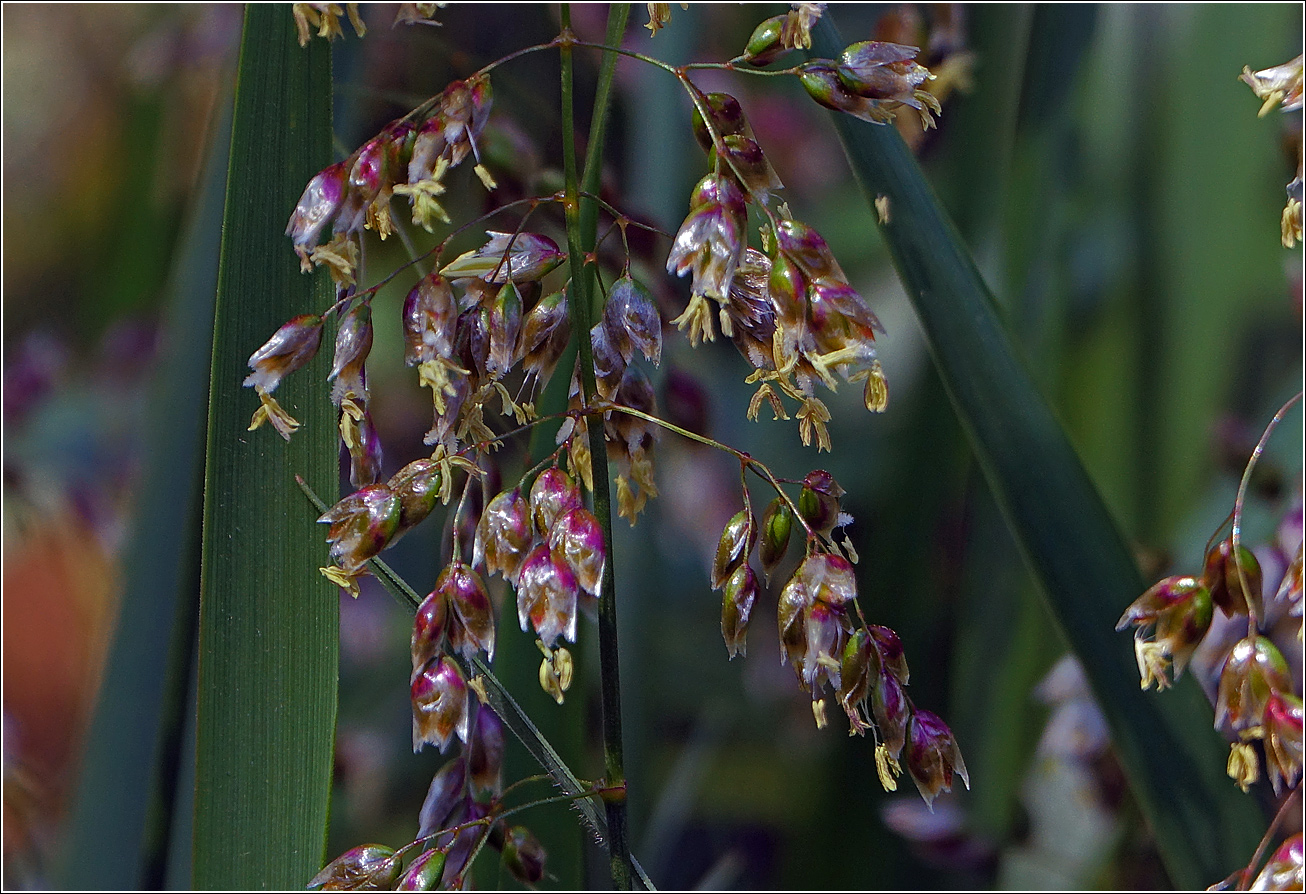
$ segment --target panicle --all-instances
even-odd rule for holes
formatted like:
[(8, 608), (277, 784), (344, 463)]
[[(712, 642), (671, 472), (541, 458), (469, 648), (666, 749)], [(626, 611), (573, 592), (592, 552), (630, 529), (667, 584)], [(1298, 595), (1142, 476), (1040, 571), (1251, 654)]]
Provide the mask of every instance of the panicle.
[[(413, 220), (430, 230), (434, 220), (449, 221), (437, 198), (445, 191), (442, 182), (445, 172), (471, 153), (479, 158), (476, 142), (488, 119), (492, 98), (488, 76), (479, 76), (468, 80), (452, 82), (432, 105), (426, 119), (407, 117), (395, 120), (344, 160), (321, 171), (309, 182), (285, 229), (306, 273), (315, 263), (329, 266), (336, 281), (344, 286), (353, 283), (358, 250), (358, 235), (364, 228), (373, 229), (383, 240), (393, 231), (389, 203), (395, 192), (409, 196), (413, 204)], [(331, 222), (336, 237), (328, 246), (318, 247), (322, 231)], [(478, 163), (477, 174), (488, 185), (494, 183), (488, 172)], [(301, 18), (301, 40), (306, 36), (308, 18)], [(295, 5), (308, 11), (305, 15), (318, 16), (307, 3)], [(324, 14), (315, 21), (335, 23), (334, 17)], [(360, 30), (353, 4), (349, 4), (350, 14)], [(338, 6), (317, 4), (337, 11)]]

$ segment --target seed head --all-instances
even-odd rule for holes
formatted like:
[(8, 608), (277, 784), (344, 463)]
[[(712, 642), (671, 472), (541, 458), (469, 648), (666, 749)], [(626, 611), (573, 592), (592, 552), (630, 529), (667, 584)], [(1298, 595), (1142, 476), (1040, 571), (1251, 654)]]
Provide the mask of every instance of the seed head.
[(541, 472), (534, 481), (530, 493), (531, 514), (537, 536), (545, 540), (549, 537), (554, 523), (560, 516), (573, 509), (583, 505), (579, 488), (572, 477), (560, 469), (552, 467)]
[(711, 576), (712, 590), (720, 589), (731, 575), (746, 562), (757, 539), (757, 530), (754, 518), (750, 510), (745, 507), (728, 521), (721, 534), (713, 564)]
[(485, 508), (478, 523), (474, 547), (473, 564), (484, 564), (487, 573), (498, 573), (516, 586), (519, 571), (534, 537), (529, 503), (523, 496), (519, 488), (497, 494)]
[(1264, 711), (1262, 727), (1268, 775), (1276, 795), (1293, 786), (1302, 773), (1303, 765), (1303, 701), (1289, 692), (1275, 691), (1268, 697)]
[(359, 487), (375, 484), (379, 476), (383, 457), (382, 445), (370, 413), (365, 404), (347, 395), (341, 405), (339, 428), (342, 440), (350, 456), (351, 464), (350, 479), (352, 486)]
[(412, 673), (416, 675), (419, 671), (441, 652), (441, 647), (449, 616), (448, 601), (443, 594), (437, 590), (428, 595), (420, 605), (416, 613), (411, 640)]
[(358, 300), (345, 315), (340, 324), (335, 343), (335, 353), (332, 371), (328, 378), (334, 381), (332, 392), (332, 401), (338, 406), (350, 392), (357, 398), (365, 400), (369, 397), (364, 366), (373, 343), (373, 334), (370, 302)]
[(438, 656), (427, 663), (415, 676), (411, 685), (411, 697), (413, 708), (413, 747), (415, 753), (428, 743), (435, 744), (442, 752), (455, 736), (466, 743), (468, 737), (469, 711), (467, 684), (456, 663), (446, 656)]
[(720, 91), (700, 95), (700, 103), (695, 103), (692, 114), (692, 127), (696, 140), (705, 152), (711, 152), (716, 144), (711, 132), (714, 128), (718, 137), (734, 135), (751, 136), (751, 129), (747, 123), (740, 104), (736, 98)]
[(961, 753), (949, 728), (937, 715), (925, 710), (916, 710), (910, 723), (908, 748), (906, 761), (908, 769), (922, 796), (932, 811), (932, 802), (941, 791), (951, 791), (954, 775), (959, 775), (969, 789), (969, 778)]
[(916, 109), (926, 130), (934, 125), (933, 115), (942, 112), (937, 98), (921, 86), (934, 77), (928, 70), (914, 61), (919, 52), (917, 48), (882, 42), (868, 41), (849, 46), (839, 62), (819, 58), (800, 67), (800, 80), (811, 97), (826, 108), (847, 113), (871, 123), (883, 124), (893, 120), (899, 107), (906, 106)]
[[(1262, 602), (1262, 573), (1260, 564), (1253, 552), (1240, 544), (1236, 562), (1232, 544), (1232, 536), (1221, 541), (1207, 553), (1201, 582), (1209, 589), (1212, 601), (1230, 617), (1236, 614), (1247, 615), (1250, 607), (1259, 619), (1265, 617)], [(1245, 577), (1247, 586), (1242, 585)], [(1240, 576), (1239, 564), (1243, 572)]]
[(493, 610), (483, 582), (474, 569), (455, 558), (454, 562), (444, 569), (437, 581), (434, 592), (444, 597), (450, 608), (447, 632), (451, 649), (462, 654), (465, 659), (472, 659), (479, 650), (485, 650), (488, 660), (493, 660), (495, 641)]
[(513, 826), (505, 835), (503, 850), (503, 860), (506, 867), (516, 880), (526, 885), (533, 886), (544, 877), (546, 855), (545, 850), (536, 837), (525, 826)]
[(452, 356), (455, 340), (459, 311), (448, 281), (434, 271), (421, 279), (406, 297), (402, 312), (405, 348), (405, 364), (412, 366)]
[(489, 241), (479, 248), (463, 254), (440, 270), (441, 275), (453, 279), (475, 277), (494, 284), (537, 281), (563, 263), (567, 257), (552, 239), (539, 234), (529, 233), (508, 233), (488, 231)]
[(1306, 877), (1304, 871), (1303, 836), (1300, 832), (1285, 840), (1269, 859), (1251, 887), (1252, 891), (1301, 891)]
[(1240, 77), (1263, 102), (1259, 115), (1264, 116), (1276, 105), (1281, 105), (1282, 111), (1288, 112), (1302, 108), (1303, 100), (1303, 56), (1299, 56), (1287, 63), (1252, 73), (1249, 67), (1245, 67)]
[(390, 888), (398, 877), (401, 865), (393, 849), (383, 845), (367, 844), (350, 849), (325, 866), (306, 886), (310, 889), (334, 890), (385, 889)]
[(696, 296), (705, 296), (723, 304), (727, 301), (729, 288), (746, 246), (745, 229), (747, 219), (743, 192), (728, 178), (710, 174), (700, 181), (691, 197), (689, 214), (676, 235), (667, 263), (667, 271), (678, 276), (693, 272), (692, 293)]
[(761, 535), (759, 551), (759, 557), (765, 577), (769, 580), (772, 574), (783, 559), (787, 549), (792, 528), (793, 514), (787, 502), (780, 496), (770, 502), (764, 512), (761, 524)]
[(303, 367), (316, 353), (320, 344), (324, 319), (317, 315), (308, 314), (294, 317), (278, 329), (266, 343), (251, 355), (248, 364), (253, 371), (244, 381), (244, 386), (260, 388), (270, 394), (285, 376)]
[(560, 635), (575, 643), (579, 587), (576, 577), (566, 563), (557, 560), (547, 545), (540, 544), (526, 558), (520, 571), (517, 593), (519, 621), (523, 631), (527, 630), (528, 621), (546, 648), (552, 649)]
[(425, 458), (413, 461), (396, 472), (387, 485), (400, 499), (400, 516), (396, 538), (424, 520), (430, 513), (439, 499), (442, 482), (442, 475), (439, 465), (431, 459)]
[(467, 795), (467, 758), (465, 752), (443, 764), (433, 777), (420, 810), (418, 837), (426, 837), (449, 825), (465, 803)]
[(647, 359), (657, 365), (660, 361), (662, 346), (662, 328), (661, 319), (651, 294), (641, 285), (626, 275), (616, 281), (610, 289), (604, 311), (602, 323), (609, 341), (617, 350), (626, 363), (630, 362), (635, 350), (639, 350)]
[(898, 679), (881, 664), (871, 690), (871, 701), (872, 713), (888, 756), (897, 760), (906, 741), (908, 721), (911, 715), (911, 706)]
[(745, 61), (754, 66), (763, 67), (774, 61), (787, 51), (781, 40), (783, 28), (786, 17), (782, 15), (766, 19), (755, 28), (746, 45), (743, 55)]
[(395, 890), (404, 891), (433, 891), (439, 888), (446, 860), (446, 854), (438, 849), (432, 848), (423, 852), (413, 859), (395, 886)]
[(1166, 669), (1169, 662), (1173, 661), (1175, 679), (1180, 675), (1209, 627), (1213, 616), (1213, 605), (1210, 591), (1199, 581), (1190, 577), (1177, 576), (1164, 579), (1151, 587), (1128, 608), (1115, 628), (1121, 630), (1130, 625), (1136, 626), (1135, 647), (1142, 688), (1148, 688), (1154, 680), (1161, 690), (1171, 685)]
[(723, 637), (730, 657), (745, 656), (747, 651), (746, 634), (753, 604), (759, 589), (757, 578), (749, 565), (745, 563), (736, 569), (726, 582), (724, 587), (721, 625)]
[(846, 492), (826, 470), (814, 470), (805, 477), (797, 505), (798, 513), (812, 530), (819, 534), (828, 535), (838, 523), (840, 518), (839, 499)]
[(376, 484), (362, 488), (337, 503), (319, 518), (318, 522), (330, 525), (327, 536), (331, 557), (338, 567), (350, 575), (361, 571), (365, 563), (387, 546), (398, 528), (401, 504), (399, 498), (387, 485)]
[(555, 560), (565, 563), (573, 573), (580, 588), (598, 598), (600, 593), (606, 557), (606, 553), (602, 529), (596, 517), (585, 507), (577, 507), (560, 516), (553, 525), (549, 538), (549, 546)]
[(1276, 692), (1290, 693), (1292, 689), (1292, 677), (1283, 655), (1266, 636), (1250, 636), (1239, 641), (1230, 652), (1221, 671), (1217, 692), (1215, 726), (1219, 729), (1227, 721), (1233, 730), (1240, 732), (1263, 724), (1267, 705), (1272, 694)]
[(475, 800), (486, 802), (498, 797), (502, 792), (502, 775), (505, 743), (503, 723), (495, 712), (483, 703), (478, 709), (467, 750), (468, 781), (471, 795)]
[(291, 237), (294, 248), (301, 259), (301, 269), (306, 272), (312, 268), (309, 256), (318, 243), (322, 230), (337, 214), (344, 200), (347, 187), (348, 171), (345, 161), (332, 165), (315, 175), (307, 185), (288, 223), (285, 234)]
[(553, 293), (540, 299), (522, 319), (519, 347), (523, 371), (537, 382), (545, 381), (552, 373), (565, 349), (570, 336), (570, 322), (565, 290)]

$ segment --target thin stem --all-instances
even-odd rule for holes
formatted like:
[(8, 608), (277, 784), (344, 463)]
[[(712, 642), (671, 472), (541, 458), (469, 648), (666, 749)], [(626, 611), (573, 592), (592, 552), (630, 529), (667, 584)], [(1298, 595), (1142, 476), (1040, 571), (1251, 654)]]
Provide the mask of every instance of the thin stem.
[[(485, 830), (469, 855), (464, 867), (464, 873), (471, 868), (488, 839), (490, 830), (495, 823), (514, 815), (534, 808), (559, 803), (572, 802), (586, 798), (601, 797), (608, 791), (605, 787), (597, 786), (582, 792), (556, 795), (538, 799), (445, 828), (439, 829), (427, 835), (417, 838), (395, 851), (397, 857), (416, 847), (429, 843), (439, 836), (448, 835), (455, 836), (461, 831), (477, 826), (484, 826)], [(538, 776), (525, 779), (519, 782), (537, 781), (550, 778), (546, 776)], [(505, 796), (514, 785), (503, 793)]]
[(1256, 446), (1246, 466), (1240, 483), (1235, 502), (1231, 534), (1231, 550), (1243, 592), (1248, 595), (1247, 601), (1249, 618), (1249, 636), (1255, 636), (1257, 632), (1256, 608), (1241, 559), (1240, 545), (1242, 522), (1242, 515), (1246, 494), (1254, 467), (1260, 458), (1272, 433), (1293, 405), (1302, 399), (1304, 392), (1298, 392), (1282, 406), (1268, 424)]
[[(602, 528), (606, 555), (598, 609), (603, 737), (607, 792), (604, 796), (611, 878), (616, 890), (629, 890), (632, 886), (633, 869), (629, 850), (624, 767), (615, 592), (615, 560), (611, 529), (611, 506), (604, 425), (587, 424), (590, 446), (594, 512)], [(594, 399), (596, 388), (590, 332), (594, 316), (590, 275), (584, 263), (593, 245), (597, 227), (597, 205), (591, 200), (581, 200), (575, 147), (573, 46), (576, 42), (571, 29), (570, 5), (561, 5), (562, 34), (560, 38), (561, 98), (565, 187), (565, 210), (572, 295), (569, 308), (578, 345), (583, 401), (587, 407)], [(584, 175), (584, 187), (590, 195), (598, 192), (603, 141), (616, 56), (611, 50), (603, 55), (593, 114)], [(609, 10), (607, 43), (618, 45), (629, 13), (629, 4), (614, 4)]]
[(1262, 837), (1254, 854), (1247, 866), (1238, 872), (1239, 878), (1236, 890), (1243, 891), (1249, 890), (1254, 874), (1277, 830), (1289, 814), (1289, 807), (1294, 804), (1301, 792), (1301, 786), (1300, 782), (1283, 801)]
[(655, 416), (633, 408), (615, 404), (603, 405), (602, 410), (620, 412), (647, 421), (690, 440), (733, 455), (760, 477), (769, 483), (789, 507), (795, 517), (807, 533), (810, 539), (815, 538), (822, 539), (802, 516), (792, 498), (781, 488), (779, 480), (764, 463), (748, 454), (706, 436), (700, 435)]

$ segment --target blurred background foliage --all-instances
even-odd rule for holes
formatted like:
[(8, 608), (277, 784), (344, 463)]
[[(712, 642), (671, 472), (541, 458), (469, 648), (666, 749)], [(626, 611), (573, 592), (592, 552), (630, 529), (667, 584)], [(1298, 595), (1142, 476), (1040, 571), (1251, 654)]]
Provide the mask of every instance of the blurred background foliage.
[[(808, 703), (779, 662), (773, 605), (759, 604), (747, 659), (727, 661), (707, 572), (720, 528), (741, 504), (732, 460), (667, 436), (656, 449), (660, 495), (634, 529), (618, 524), (616, 548), (634, 852), (661, 887), (1155, 887), (1168, 883), (1087, 695), (975, 465), (825, 114), (790, 81), (702, 71), (695, 83), (738, 96), (799, 217), (818, 228), (887, 329), (880, 353), (893, 393), (888, 413), (870, 417), (851, 388), (831, 397), (833, 455), (802, 449), (793, 423), (746, 422), (745, 369), (729, 344), (690, 347), (672, 332), (655, 382), (665, 417), (761, 457), (782, 477), (826, 467), (847, 490), (865, 614), (900, 632), (912, 669), (912, 699), (952, 723), (975, 788), (940, 799), (931, 814), (912, 791), (881, 792), (867, 741), (814, 729)], [(838, 10), (844, 38), (924, 43), (946, 13), (964, 40), (951, 54), (960, 76), (936, 131), (906, 134), (1004, 309), (1012, 332), (1150, 579), (1198, 566), (1206, 540), (1232, 506), (1237, 478), (1266, 420), (1301, 384), (1302, 251), (1279, 245), (1278, 215), (1292, 170), (1284, 134), (1300, 117), (1256, 116), (1258, 104), (1237, 73), (1279, 64), (1301, 51), (1300, 8), (1289, 4), (899, 7), (865, 3)], [(78, 785), (83, 740), (125, 591), (154, 613), (174, 603), (131, 584), (158, 545), (131, 542), (144, 512), (181, 531), (195, 512), (144, 458), (169, 428), (200, 424), (204, 409), (174, 389), (207, 374), (207, 345), (177, 310), (217, 256), (186, 252), (185, 233), (203, 234), (204, 165), (227, 103), (240, 10), (234, 6), (4, 6), (4, 856), (6, 885), (47, 886)], [(438, 754), (410, 754), (407, 647), (412, 618), (376, 587), (342, 603), (340, 712), (329, 855), (364, 841), (408, 842)], [(556, 34), (556, 7), (472, 4), (439, 11), (440, 26), (390, 27), (394, 6), (365, 7), (369, 35), (335, 43), (336, 127), (340, 157), (423, 99), (500, 55)], [(706, 161), (691, 136), (685, 94), (663, 71), (622, 61), (604, 197), (674, 233)], [(497, 71), (485, 162), (501, 181), (498, 202), (560, 186), (557, 59), (545, 52)], [(577, 687), (561, 710), (536, 687), (534, 646), (508, 619), (495, 667), (579, 774), (598, 775), (596, 637), (583, 626)], [(385, 327), (410, 284), (402, 278), (378, 298), (371, 406), (391, 471), (420, 455), (431, 404), (403, 363), (399, 327)], [(654, 37), (632, 26), (627, 45), (674, 63), (732, 58), (772, 5), (673, 5), (671, 24)], [(1256, 477), (1244, 542), (1265, 543), (1301, 498), (1301, 409), (1277, 433)], [(174, 687), (168, 766), (154, 782), (147, 851), (161, 883), (170, 805), (184, 798), (183, 686)], [(528, 815), (562, 884), (580, 884), (588, 857), (572, 812), (559, 808)], [(386, 558), (419, 590), (432, 585), (447, 548), (438, 517), (404, 539)], [(667, 320), (683, 307), (685, 288), (660, 272), (666, 240), (636, 241), (637, 272), (657, 291)], [(459, 222), (487, 210), (489, 200), (463, 169), (451, 178), (450, 214)], [(373, 280), (407, 259), (393, 240), (366, 246)], [(584, 4), (573, 11), (582, 37), (601, 39), (605, 10)], [(183, 568), (171, 585), (185, 619), (196, 595)], [(536, 771), (510, 744), (508, 779)], [(477, 884), (500, 881), (488, 866)]]

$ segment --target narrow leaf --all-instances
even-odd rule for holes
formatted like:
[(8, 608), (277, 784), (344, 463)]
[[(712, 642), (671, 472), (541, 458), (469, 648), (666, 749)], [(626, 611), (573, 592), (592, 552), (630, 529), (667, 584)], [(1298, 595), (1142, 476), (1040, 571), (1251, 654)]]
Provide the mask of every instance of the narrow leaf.
[(330, 45), (319, 39), (300, 49), (288, 5), (249, 4), (246, 10), (238, 77), (218, 291), (210, 399), (201, 591), (193, 882), (198, 889), (302, 888), (322, 864), (331, 780), (338, 655), (338, 592), (316, 573), (326, 557), (319, 530), (302, 511), (294, 475), (301, 474), (323, 493), (335, 494), (338, 478), (335, 420), (325, 381), (330, 357), (321, 355), (282, 384), (275, 397), (303, 426), (288, 445), (269, 428), (245, 431), (258, 401), (242, 384), (249, 355), (290, 317), (329, 305), (332, 295), (325, 275), (303, 276), (283, 232), (304, 183), (330, 160)]
[[(1164, 694), (1140, 691), (1130, 639), (1113, 631), (1118, 614), (1145, 588), (1128, 548), (1064, 432), (1012, 344), (989, 291), (952, 223), (946, 218), (913, 157), (893, 127), (878, 126), (835, 115), (835, 125), (868, 203), (887, 197), (891, 222), (880, 226), (901, 280), (923, 326), (933, 358), (979, 463), (1068, 643), (1078, 656), (1110, 726), (1115, 746), (1136, 796), (1155, 833), (1168, 871), (1179, 888), (1204, 887), (1247, 861), (1266, 825), (1252, 800), (1240, 794), (1224, 773), (1226, 747), (1212, 728), (1210, 708), (1191, 677)], [(814, 53), (835, 58), (845, 46), (828, 14), (814, 33)]]

